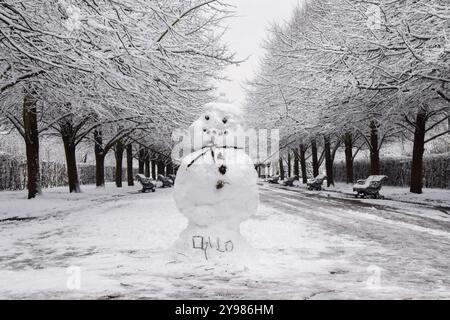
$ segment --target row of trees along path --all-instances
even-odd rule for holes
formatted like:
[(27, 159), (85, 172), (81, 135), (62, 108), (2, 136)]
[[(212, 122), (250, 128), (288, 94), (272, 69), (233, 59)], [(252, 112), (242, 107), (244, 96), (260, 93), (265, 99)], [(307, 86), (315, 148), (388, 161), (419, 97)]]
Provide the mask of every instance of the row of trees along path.
[(4, 0), (0, 4), (0, 123), (4, 132), (13, 128), (23, 137), (26, 147), (28, 190), (28, 197), (33, 198), (40, 194), (39, 139), (46, 136), (57, 136), (63, 141), (70, 192), (80, 192), (77, 168), (76, 150), (80, 143), (92, 144), (95, 156), (97, 186), (104, 186), (104, 160), (109, 151), (114, 151), (117, 163), (117, 177), (121, 176), (122, 158), (126, 150), (129, 171), (132, 157), (142, 160), (141, 147), (151, 150), (152, 155), (167, 159), (170, 154), (170, 130), (191, 122), (198, 112), (199, 107), (213, 98), (211, 80), (218, 78), (223, 67), (236, 63), (234, 56), (222, 42), (223, 21), (231, 15), (230, 6), (217, 0), (163, 1), (126, 0), (122, 1), (83, 1), (77, 0), (43, 1), (25, 0), (21, 1)]
[[(318, 175), (318, 163), (324, 158), (329, 184), (333, 183), (333, 161), (337, 148), (344, 147), (345, 153), (347, 182), (353, 182), (353, 161), (361, 148), (370, 152), (370, 174), (380, 174), (380, 149), (387, 143), (404, 139), (413, 141), (410, 192), (421, 193), (423, 185), (423, 156), (427, 144), (438, 139), (445, 144), (449, 144), (450, 116), (450, 7), (445, 0), (434, 1), (422, 0), (412, 1), (316, 0), (305, 1), (303, 5), (295, 9), (291, 19), (283, 25), (272, 25), (264, 45), (266, 52), (256, 77), (248, 82), (246, 108), (248, 117), (256, 127), (271, 128), (276, 127), (281, 128), (281, 140), (284, 150), (293, 148), (303, 164), (306, 150), (312, 158), (314, 175)], [(322, 156), (317, 155), (318, 146), (324, 150)]]

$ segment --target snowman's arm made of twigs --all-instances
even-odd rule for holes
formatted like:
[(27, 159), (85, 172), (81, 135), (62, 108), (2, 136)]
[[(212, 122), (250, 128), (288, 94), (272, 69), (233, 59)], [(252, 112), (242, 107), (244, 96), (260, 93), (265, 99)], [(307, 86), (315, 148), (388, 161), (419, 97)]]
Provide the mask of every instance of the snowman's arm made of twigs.
[[(205, 155), (208, 151), (208, 150), (199, 155), (190, 162), (187, 166), (187, 168), (188, 168), (194, 164), (197, 160)], [(213, 150), (215, 146), (214, 145), (210, 145), (202, 148), (203, 149), (209, 148), (210, 149), (213, 161), (215, 162), (214, 150)], [(215, 148), (232, 149), (236, 149), (234, 150), (240, 149), (244, 149), (235, 146), (231, 147), (232, 146), (220, 146), (222, 147), (217, 147)]]
[(204, 156), (208, 151), (206, 151), (196, 157), (187, 165), (187, 169), (195, 163), (195, 161)]

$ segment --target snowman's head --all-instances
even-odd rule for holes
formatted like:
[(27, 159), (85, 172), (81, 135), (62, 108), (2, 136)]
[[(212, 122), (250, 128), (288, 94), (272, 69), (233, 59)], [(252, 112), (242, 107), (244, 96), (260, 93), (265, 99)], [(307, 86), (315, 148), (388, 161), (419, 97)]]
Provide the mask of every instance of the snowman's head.
[(201, 146), (221, 144), (223, 140), (228, 141), (228, 137), (235, 135), (241, 130), (242, 130), (241, 125), (243, 121), (242, 110), (235, 106), (227, 103), (211, 103), (206, 105), (204, 111), (199, 118), (192, 124), (191, 128), (202, 137), (203, 145)]

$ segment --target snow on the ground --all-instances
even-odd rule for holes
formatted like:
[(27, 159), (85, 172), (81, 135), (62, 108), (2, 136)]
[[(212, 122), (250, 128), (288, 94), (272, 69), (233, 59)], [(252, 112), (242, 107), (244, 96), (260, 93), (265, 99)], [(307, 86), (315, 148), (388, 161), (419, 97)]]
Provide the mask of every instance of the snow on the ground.
[[(390, 207), (408, 211), (409, 214), (424, 217), (449, 221), (450, 219), (450, 190), (444, 189), (424, 188), (422, 194), (414, 194), (409, 192), (409, 188), (401, 187), (383, 186), (380, 193), (385, 199), (355, 199), (355, 194), (352, 184), (336, 183), (334, 186), (326, 187), (326, 180), (323, 185), (323, 190), (319, 191), (308, 191), (305, 185), (296, 180), (293, 187), (284, 187), (283, 182), (273, 185), (289, 190), (296, 190), (320, 197), (329, 197), (341, 199), (352, 200), (368, 204), (389, 206)], [(259, 184), (266, 184), (265, 180), (261, 180)]]
[(382, 189), (384, 195), (385, 193), (387, 197), (393, 200), (415, 203), (429, 204), (434, 205), (440, 205), (450, 207), (450, 189), (424, 188), (422, 194), (415, 194), (410, 192), (408, 188), (386, 186)]
[[(423, 193), (419, 194), (411, 193), (407, 187), (382, 186), (380, 193), (382, 195), (387, 199), (407, 203), (429, 205), (450, 207), (450, 189), (427, 188), (423, 188)], [(334, 186), (326, 187), (326, 179), (324, 185), (324, 191), (331, 191), (343, 193), (349, 195), (354, 195), (353, 188), (353, 184), (337, 183)], [(296, 187), (306, 188), (306, 186), (299, 182), (295, 182)]]
[(108, 184), (108, 188), (98, 188), (93, 185), (87, 185), (81, 186), (82, 193), (78, 193), (68, 194), (68, 187), (57, 187), (45, 189), (42, 195), (34, 199), (27, 200), (27, 191), (0, 191), (0, 221), (6, 219), (18, 217), (19, 218), (29, 218), (52, 214), (58, 214), (62, 212), (69, 211), (73, 208), (79, 209), (84, 207), (88, 208), (92, 202), (96, 202), (109, 201), (113, 198), (124, 196), (124, 192), (132, 192), (137, 193), (140, 189), (138, 186), (127, 189), (112, 188), (112, 184)]
[[(405, 202), (409, 203), (442, 206), (450, 207), (450, 189), (423, 188), (423, 193), (419, 194), (411, 193), (407, 187), (403, 187), (383, 186), (380, 193), (387, 198), (392, 200)], [(328, 188), (331, 190), (337, 191), (345, 193), (353, 193), (352, 185), (343, 183), (336, 183), (334, 187)]]
[[(41, 199), (26, 200), (26, 192), (0, 192), (0, 259), (0, 298), (53, 298), (98, 298), (102, 299), (173, 298), (197, 299), (201, 298), (256, 299), (389, 298), (450, 298), (450, 287), (448, 275), (450, 236), (449, 231), (426, 232), (427, 226), (415, 229), (392, 223), (387, 219), (368, 219), (365, 213), (330, 200), (313, 198), (306, 193), (297, 196), (286, 191), (261, 189), (262, 201), (258, 213), (240, 226), (242, 232), (255, 249), (257, 260), (246, 269), (226, 267), (199, 262), (171, 264), (166, 251), (186, 226), (187, 221), (176, 209), (170, 189), (159, 189), (154, 193), (140, 193), (138, 187), (125, 187), (120, 190), (109, 184), (104, 189), (84, 185), (82, 194), (68, 194), (66, 188), (47, 189)], [(26, 220), (4, 220), (6, 217), (30, 217)], [(80, 274), (80, 289), (75, 285)]]

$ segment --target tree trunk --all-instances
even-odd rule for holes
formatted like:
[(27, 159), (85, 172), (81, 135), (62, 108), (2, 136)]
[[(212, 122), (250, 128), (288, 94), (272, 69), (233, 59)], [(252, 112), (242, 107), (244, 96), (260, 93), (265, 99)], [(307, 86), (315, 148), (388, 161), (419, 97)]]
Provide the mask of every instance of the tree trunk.
[(300, 175), (299, 168), (299, 155), (298, 150), (294, 149), (293, 148), (294, 156), (294, 176), (296, 180), (299, 180)]
[(315, 140), (313, 140), (311, 141), (312, 157), (313, 175), (315, 177), (319, 175), (319, 167), (318, 154), (317, 145)]
[(164, 176), (165, 175), (164, 170), (165, 165), (164, 164), (162, 161), (158, 161), (157, 164), (158, 175), (160, 174)]
[(284, 180), (285, 176), (285, 173), (283, 164), (283, 160), (281, 156), (280, 155), (279, 161), (280, 179), (283, 180)]
[(169, 174), (173, 174), (174, 172), (173, 167), (173, 163), (170, 161), (167, 166), (167, 172), (168, 176)]
[(144, 174), (145, 158), (145, 149), (142, 147), (141, 146), (139, 150), (138, 161), (138, 173), (140, 174)]
[(115, 181), (116, 187), (121, 188), (122, 186), (122, 178), (123, 180), (122, 173), (124, 147), (123, 143), (120, 139), (116, 142), (115, 149), (115, 158), (116, 162), (115, 171)]
[(152, 179), (154, 179), (155, 181), (156, 177), (156, 163), (154, 159), (152, 162), (151, 160), (151, 173)]
[(370, 127), (370, 159), (371, 163), (370, 168), (370, 174), (373, 175), (379, 175), (380, 173), (380, 160), (379, 156), (378, 135), (378, 130), (375, 122), (371, 120)]
[(353, 145), (352, 134), (350, 133), (346, 133), (344, 137), (345, 151), (346, 174), (346, 183), (353, 183)]
[(145, 167), (145, 176), (148, 178), (150, 178), (150, 160), (147, 156), (147, 158), (145, 158), (145, 163), (144, 161)]
[(303, 143), (300, 146), (300, 160), (302, 176), (302, 181), (305, 185), (307, 182), (307, 178), (306, 159), (306, 151)]
[(94, 148), (96, 165), (96, 186), (99, 187), (104, 187), (105, 183), (104, 161), (105, 159), (106, 154), (104, 153), (102, 137), (102, 131), (100, 130), (94, 130), (94, 140), (95, 144)]
[(334, 187), (333, 168), (333, 161), (331, 153), (331, 145), (330, 140), (328, 136), (325, 136), (324, 140), (325, 156), (325, 163), (327, 179), (327, 185), (329, 188), (332, 184)]
[(76, 153), (76, 131), (74, 127), (72, 117), (67, 117), (60, 121), (59, 124), (60, 129), (59, 131), (61, 135), (63, 141), (65, 153), (69, 188), (70, 193), (77, 193), (81, 192), (79, 182), (78, 174), (77, 170)]
[(410, 192), (418, 194), (422, 194), (423, 182), (423, 157), (425, 145), (425, 139), (426, 127), (427, 115), (426, 110), (421, 108), (417, 113), (416, 118), (414, 140), (412, 160), (411, 171), (411, 177)]
[(288, 169), (287, 176), (289, 179), (291, 176), (291, 155), (290, 151), (288, 151), (287, 168)]
[(65, 152), (67, 169), (69, 188), (70, 193), (81, 193), (79, 182), (77, 169), (76, 158), (76, 146), (74, 140), (72, 136), (63, 136), (63, 140)]
[(128, 186), (134, 186), (133, 167), (133, 148), (132, 144), (128, 144), (127, 147), (126, 151), (127, 159), (127, 178)]
[(34, 96), (30, 94), (26, 94), (24, 98), (23, 105), (24, 138), (26, 146), (27, 170), (27, 179), (28, 199), (34, 198), (41, 193), (40, 178), (39, 148), (39, 138), (37, 114), (36, 103), (37, 101)]
[(104, 187), (105, 183), (104, 166), (105, 157), (103, 153), (101, 153), (95, 155), (96, 169), (96, 186), (99, 187)]

